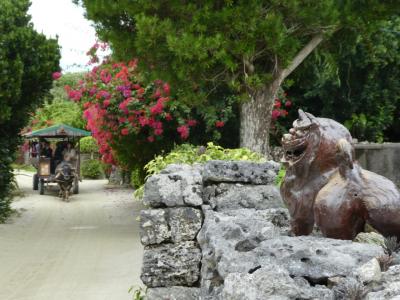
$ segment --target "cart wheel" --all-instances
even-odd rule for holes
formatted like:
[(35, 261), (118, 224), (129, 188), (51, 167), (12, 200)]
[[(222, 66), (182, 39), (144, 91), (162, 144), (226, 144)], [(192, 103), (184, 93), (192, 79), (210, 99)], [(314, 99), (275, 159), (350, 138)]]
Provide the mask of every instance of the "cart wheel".
[(43, 195), (44, 194), (45, 184), (44, 180), (42, 178), (39, 182), (39, 186), (38, 187), (40, 196), (41, 195)]
[(34, 174), (33, 177), (33, 190), (38, 190), (39, 184), (39, 179), (37, 174)]
[(76, 178), (74, 179), (73, 188), (73, 194), (79, 194), (79, 182), (78, 178)]

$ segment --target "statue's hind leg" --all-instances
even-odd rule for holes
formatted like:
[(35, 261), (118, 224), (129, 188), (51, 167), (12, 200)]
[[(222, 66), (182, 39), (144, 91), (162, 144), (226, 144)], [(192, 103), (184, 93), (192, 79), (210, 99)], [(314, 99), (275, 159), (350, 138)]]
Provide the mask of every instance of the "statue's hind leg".
[[(336, 207), (326, 205), (326, 199), (319, 199), (314, 208), (314, 212), (316, 223), (325, 237), (339, 239), (353, 240), (358, 233), (363, 231), (365, 223), (365, 220), (363, 216), (356, 207), (349, 205), (349, 203), (342, 203), (341, 205), (337, 203)], [(340, 202), (340, 197), (338, 197), (336, 201)]]

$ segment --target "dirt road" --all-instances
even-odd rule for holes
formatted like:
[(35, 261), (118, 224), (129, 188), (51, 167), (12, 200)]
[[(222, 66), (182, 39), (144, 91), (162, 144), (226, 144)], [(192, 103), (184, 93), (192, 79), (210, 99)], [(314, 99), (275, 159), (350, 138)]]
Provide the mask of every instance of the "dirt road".
[(42, 196), (31, 189), (32, 179), (31, 174), (25, 173), (17, 176), (20, 187), (25, 193), (25, 197), (18, 199), (13, 203), (13, 207), (21, 212), (20, 216), (13, 217), (7, 224), (0, 225), (0, 300), (118, 300), (133, 299), (128, 290), (131, 286), (140, 284), (140, 273), (142, 254), (142, 248), (139, 237), (137, 217), (141, 207), (138, 201), (133, 200), (131, 190), (104, 189), (105, 180), (86, 180), (81, 183), (79, 195), (73, 195), (69, 203), (62, 202), (54, 189)]

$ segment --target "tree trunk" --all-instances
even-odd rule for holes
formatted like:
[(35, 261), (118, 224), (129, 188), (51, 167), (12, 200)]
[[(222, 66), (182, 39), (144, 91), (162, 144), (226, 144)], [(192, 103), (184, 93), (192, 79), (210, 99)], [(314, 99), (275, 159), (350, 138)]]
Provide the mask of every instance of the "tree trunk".
[(280, 86), (287, 76), (289, 76), (304, 60), (323, 40), (323, 33), (318, 33), (297, 53), (290, 64), (284, 69), (279, 69), (279, 63), (276, 58), (275, 64), (276, 68), (274, 74), (274, 79), (270, 84), (259, 90), (254, 91), (251, 96), (251, 100), (241, 105), (240, 121), (241, 119), (240, 130), (240, 143), (241, 147), (245, 147), (269, 157), (269, 132), (271, 120), (271, 115), (275, 99)]
[(249, 149), (267, 156), (269, 155), (269, 132), (271, 120), (271, 115), (274, 103), (279, 87), (279, 82), (275, 81), (273, 83), (266, 87), (253, 93), (251, 100), (241, 105), (240, 120), (241, 121), (240, 128), (240, 145)]

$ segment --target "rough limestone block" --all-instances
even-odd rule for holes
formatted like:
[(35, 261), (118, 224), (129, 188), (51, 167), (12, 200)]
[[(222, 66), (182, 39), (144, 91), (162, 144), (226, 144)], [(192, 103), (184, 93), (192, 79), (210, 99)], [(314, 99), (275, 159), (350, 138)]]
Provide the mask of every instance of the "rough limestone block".
[(396, 281), (398, 282), (391, 282), (384, 285), (384, 289), (380, 291), (368, 293), (365, 299), (368, 300), (396, 300), (400, 300), (400, 281)]
[(197, 234), (201, 228), (202, 222), (202, 211), (199, 209), (191, 207), (175, 207), (177, 208), (163, 209), (150, 209), (141, 211), (140, 224), (140, 231), (141, 241), (143, 245), (150, 245), (159, 244), (163, 242), (172, 242), (177, 243), (183, 241), (195, 240)]
[(204, 191), (204, 202), (209, 203), (214, 210), (219, 211), (234, 210), (242, 208), (254, 208), (258, 210), (273, 208), (282, 208), (284, 205), (278, 188), (274, 185), (256, 185), (242, 184), (223, 183), (219, 184), (207, 186)]
[(159, 174), (151, 176), (146, 182), (145, 187), (143, 200), (144, 204), (154, 207), (172, 207), (188, 205), (189, 206), (201, 206), (203, 203), (203, 187), (202, 182), (201, 169), (199, 166), (179, 165), (171, 165)]
[(150, 288), (147, 290), (146, 299), (149, 300), (199, 300), (199, 288), (190, 287), (176, 286), (170, 286), (172, 287), (158, 288)]
[(221, 295), (221, 299), (226, 300), (250, 300), (273, 299), (308, 299), (333, 300), (333, 292), (324, 286), (318, 285), (312, 286), (305, 280), (299, 280), (295, 278), (291, 278), (287, 270), (279, 266), (270, 265), (259, 269), (252, 273), (231, 273), (225, 278), (224, 285)]
[(371, 282), (379, 282), (381, 279), (382, 275), (380, 265), (377, 259), (375, 258), (374, 258), (369, 261), (358, 268), (356, 272), (357, 276), (362, 283), (367, 284)]
[(279, 163), (271, 161), (264, 163), (257, 163), (245, 161), (209, 161), (205, 163), (203, 170), (203, 181), (208, 183), (215, 182), (221, 183), (224, 182), (230, 182), (254, 184), (258, 185), (262, 184), (266, 185), (270, 184), (274, 184), (276, 177), (280, 167)]
[(160, 207), (165, 206), (169, 207), (178, 206), (182, 206), (184, 205), (181, 188), (181, 177), (177, 175), (163, 174), (157, 174), (159, 175), (154, 175), (147, 179), (144, 189), (143, 204), (153, 207)]
[(309, 236), (289, 237), (283, 236), (262, 242), (258, 248), (254, 250), (254, 255), (265, 257), (274, 257), (277, 263), (285, 267), (292, 276), (300, 276), (305, 277), (314, 282), (320, 282), (330, 277), (341, 276), (351, 276), (357, 268), (361, 266), (373, 258), (383, 254), (383, 249), (378, 246), (369, 244), (357, 243), (346, 240), (339, 240)]
[(167, 210), (163, 209), (149, 209), (147, 210), (142, 210), (140, 214), (140, 231), (141, 241), (143, 245), (158, 244), (165, 241), (170, 240), (171, 236), (171, 232), (168, 225), (167, 214)]
[(375, 288), (376, 292), (371, 292), (367, 294), (366, 298), (367, 300), (384, 299), (400, 299), (400, 265), (395, 265), (390, 267), (388, 271), (382, 273), (382, 279), (379, 287)]
[(174, 243), (177, 243), (183, 241), (195, 240), (197, 234), (201, 228), (202, 222), (202, 213), (200, 209), (189, 207), (182, 207), (178, 208), (173, 208), (169, 209), (169, 224), (171, 231), (171, 238)]
[(151, 287), (184, 286), (192, 286), (199, 280), (200, 270), (201, 252), (196, 242), (189, 241), (176, 244), (162, 244), (158, 246), (146, 246), (144, 252), (141, 279), (146, 286)]
[[(339, 276), (344, 277), (351, 277), (358, 268), (373, 258), (383, 254), (383, 249), (376, 245), (357, 243), (351, 241), (339, 240), (310, 236), (289, 237), (285, 229), (288, 224), (281, 219), (281, 212), (277, 209), (264, 210), (244, 209), (221, 212), (204, 209), (205, 216), (203, 225), (197, 237), (203, 253), (202, 268), (201, 294), (204, 299), (220, 299), (222, 289), (228, 292), (223, 285), (227, 283), (228, 276), (233, 273), (240, 273), (239, 279), (232, 281), (232, 287), (235, 288), (235, 283), (242, 279), (250, 281), (257, 279), (247, 275), (266, 268), (283, 268), (290, 278), (297, 278), (298, 283), (305, 280), (313, 286), (326, 281), (330, 278)], [(229, 293), (235, 299), (240, 299), (241, 291)], [(314, 299), (324, 299), (322, 296)], [(269, 299), (267, 297), (254, 299)], [(283, 228), (277, 224), (284, 224)], [(276, 213), (277, 218), (272, 217)], [(257, 284), (254, 289), (258, 289)]]
[(203, 212), (205, 215), (204, 223), (197, 237), (203, 253), (202, 264), (202, 288), (209, 283), (205, 281), (210, 280), (210, 290), (215, 288), (215, 284), (222, 280), (230, 272), (247, 272), (253, 269), (259, 265), (256, 257), (250, 250), (257, 248), (261, 242), (275, 237), (287, 232), (289, 228), (288, 212), (283, 209), (273, 209), (265, 210), (245, 209), (235, 210), (224, 212), (216, 212), (209, 209), (205, 206)]

